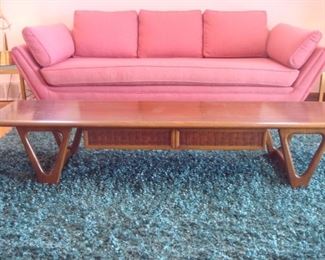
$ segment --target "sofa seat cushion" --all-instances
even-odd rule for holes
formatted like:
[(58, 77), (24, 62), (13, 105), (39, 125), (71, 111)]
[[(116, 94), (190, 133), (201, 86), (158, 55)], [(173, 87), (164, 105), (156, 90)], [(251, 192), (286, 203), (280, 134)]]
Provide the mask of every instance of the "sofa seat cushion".
[(195, 85), (233, 85), (248, 86), (257, 85), (286, 87), (291, 86), (299, 74), (298, 70), (288, 68), (267, 58), (253, 58), (247, 59), (243, 58), (233, 59), (214, 59), (192, 58), (155, 58), (147, 59), (143, 58), (139, 59), (85, 58), (75, 57), (55, 65), (41, 69), (41, 73), (48, 84), (54, 86), (82, 86), (129, 85), (146, 85), (150, 86), (157, 85), (178, 85), (182, 86)]

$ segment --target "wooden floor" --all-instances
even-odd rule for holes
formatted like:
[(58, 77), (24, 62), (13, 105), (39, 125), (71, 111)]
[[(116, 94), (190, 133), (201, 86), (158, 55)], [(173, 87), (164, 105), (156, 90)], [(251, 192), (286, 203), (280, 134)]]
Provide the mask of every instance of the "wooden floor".
[(0, 130), (0, 138), (1, 138), (7, 134), (11, 129), (12, 128), (7, 128), (1, 127)]
[[(1, 138), (7, 134), (11, 129), (12, 128), (6, 127), (0, 127), (0, 138)], [(11, 102), (4, 102), (0, 101), (0, 109), (10, 103)]]

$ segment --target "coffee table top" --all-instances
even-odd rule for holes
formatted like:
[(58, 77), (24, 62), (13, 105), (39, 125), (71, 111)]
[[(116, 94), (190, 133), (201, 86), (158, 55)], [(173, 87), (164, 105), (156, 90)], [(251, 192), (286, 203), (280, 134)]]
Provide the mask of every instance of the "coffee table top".
[(184, 128), (188, 127), (203, 128), (228, 128), (232, 127), (243, 128), (292, 128), (296, 127), (303, 128), (325, 128), (325, 103), (313, 102), (101, 102), (79, 101), (43, 101), (19, 101), (13, 102), (0, 110), (0, 126), (27, 126), (44, 127), (48, 126), (67, 127), (173, 127)]

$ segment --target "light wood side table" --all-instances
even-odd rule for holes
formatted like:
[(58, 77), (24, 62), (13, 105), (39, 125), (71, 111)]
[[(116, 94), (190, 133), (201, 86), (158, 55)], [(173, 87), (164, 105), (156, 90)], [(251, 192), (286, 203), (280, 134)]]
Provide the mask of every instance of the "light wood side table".
[(21, 99), (26, 100), (26, 95), (25, 82), (23, 78), (20, 74), (16, 66), (17, 65), (2, 65), (4, 66), (0, 66), (0, 74), (2, 75), (6, 74), (11, 75), (17, 74), (19, 75), (19, 79), (20, 93)]

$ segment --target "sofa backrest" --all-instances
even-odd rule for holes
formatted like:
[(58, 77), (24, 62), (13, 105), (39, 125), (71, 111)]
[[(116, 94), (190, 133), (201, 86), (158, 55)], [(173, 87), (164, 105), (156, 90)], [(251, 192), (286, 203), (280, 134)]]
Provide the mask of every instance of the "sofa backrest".
[(203, 35), (202, 16), (201, 11), (193, 10), (195, 11), (147, 11), (141, 10), (139, 14), (139, 29), (138, 52), (138, 56), (150, 58), (157, 57), (202, 57), (202, 39)]
[(99, 11), (76, 11), (74, 17), (74, 26), (72, 32), (64, 25), (57, 25), (34, 27), (26, 27), (23, 31), (23, 36), (30, 51), (41, 66), (46, 67), (62, 61), (72, 56), (114, 58), (168, 58), (183, 57), (198, 58), (202, 57), (209, 58), (245, 58), (268, 57), (286, 66), (298, 69), (302, 67), (314, 51), (323, 35), (318, 31), (305, 30), (284, 24), (274, 27), (270, 32), (267, 28), (267, 16), (265, 11), (253, 11), (231, 12), (206, 10), (203, 14), (199, 10), (187, 11), (147, 11), (141, 10), (138, 16), (136, 11), (105, 12)]
[(100, 57), (139, 57), (143, 58), (164, 57), (262, 57), (266, 55), (266, 42), (268, 34), (266, 12), (262, 11), (238, 12), (205, 11), (203, 15), (200, 10), (182, 11), (154, 11), (140, 10), (138, 17), (136, 11), (120, 12), (75, 11), (73, 34), (77, 56)]
[(205, 57), (233, 57), (237, 58), (242, 57), (266, 57), (266, 46), (268, 34), (267, 23), (267, 16), (265, 11), (251, 11), (231, 12), (206, 10), (203, 15), (204, 25), (204, 44), (203, 53)]
[(133, 11), (110, 12), (94, 11), (76, 11), (74, 15), (73, 37), (75, 42), (75, 56), (96, 57), (119, 57), (123, 58), (128, 57), (137, 57), (138, 24), (137, 12)]

